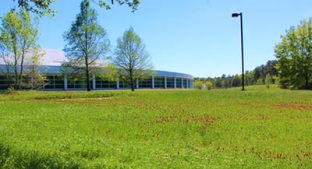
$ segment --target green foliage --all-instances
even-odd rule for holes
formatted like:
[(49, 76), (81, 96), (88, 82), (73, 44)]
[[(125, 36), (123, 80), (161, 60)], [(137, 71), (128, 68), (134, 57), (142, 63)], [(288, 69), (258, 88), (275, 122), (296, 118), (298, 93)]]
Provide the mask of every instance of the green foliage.
[(264, 66), (264, 64), (260, 66), (258, 66), (254, 69), (253, 73), (254, 81), (255, 82), (258, 84), (264, 84), (265, 82), (266, 75), (269, 74), (272, 76), (277, 76), (278, 74), (278, 70), (277, 72), (276, 67), (277, 61), (275, 60), (269, 60)]
[[(276, 67), (277, 60), (270, 60), (265, 64), (260, 65), (262, 66), (257, 66), (254, 70), (250, 71), (247, 70), (245, 73), (245, 79), (244, 77), (245, 84), (246, 86), (251, 85), (261, 85), (265, 83), (265, 75), (269, 73), (272, 77), (272, 83), (274, 84), (277, 79), (277, 75), (278, 73), (275, 67)], [(235, 75), (228, 75), (227, 77), (224, 73), (221, 77), (217, 77), (211, 78), (210, 77), (206, 78), (195, 78), (196, 81), (198, 79), (202, 81), (206, 81), (208, 80), (212, 82), (214, 87), (217, 88), (227, 88), (238, 87), (242, 85), (242, 75), (237, 74)]]
[(199, 80), (195, 80), (194, 83), (194, 88), (196, 89), (200, 89), (200, 90), (204, 89), (207, 90), (211, 90), (213, 86), (212, 82), (208, 80), (208, 81)]
[(17, 92), (13, 87), (10, 87), (6, 90), (2, 92), (5, 94), (16, 94)]
[(256, 83), (258, 85), (263, 85), (264, 83), (262, 78), (260, 79), (258, 79)]
[(273, 84), (279, 84), (279, 80), (278, 76), (272, 76), (272, 80)]
[(113, 64), (110, 64), (106, 65), (104, 69), (100, 69), (100, 70), (95, 72), (95, 75), (100, 78), (104, 80), (113, 81), (117, 81), (118, 77), (117, 75), (118, 71), (114, 65)]
[(265, 80), (265, 82), (266, 88), (270, 88), (270, 84), (272, 83), (272, 79), (270, 74), (267, 74)]
[[(22, 8), (24, 10), (32, 12), (38, 14), (39, 16), (50, 15), (48, 16), (53, 16), (58, 12), (50, 7), (52, 3), (54, 3), (57, 1), (55, 0), (18, 0), (17, 3), (18, 3), (18, 7)], [(111, 4), (114, 4), (115, 1), (121, 5), (125, 4), (131, 8), (132, 8), (133, 13), (135, 11), (140, 3), (140, 0), (131, 0), (133, 1), (125, 0), (110, 0)], [(93, 2), (97, 4), (101, 7), (105, 7), (107, 9), (111, 9), (111, 6), (104, 0), (92, 0)], [(12, 11), (14, 11), (17, 9), (13, 8)], [(16, 0), (12, 0), (14, 1)]]
[(275, 50), (276, 56), (278, 60), (276, 67), (279, 73), (279, 81), (281, 88), (300, 89), (312, 89), (312, 83), (311, 85), (312, 78), (311, 74), (312, 70), (312, 56), (311, 58), (312, 52), (312, 19), (310, 18), (309, 20), (305, 20), (301, 21), (297, 27), (292, 27), (288, 30), (287, 30), (285, 35), (281, 36), (281, 42), (275, 46)]
[(134, 31), (132, 27), (130, 29), (125, 31), (123, 37), (117, 40), (117, 46), (115, 50), (115, 56), (113, 60), (113, 63), (119, 71), (119, 79), (126, 83), (130, 86), (133, 92), (135, 87), (137, 80), (143, 80), (149, 78), (155, 74), (151, 60), (150, 56), (146, 50), (144, 45), (141, 39)]
[[(21, 92), (11, 95), (0, 95), (0, 168), (230, 168), (312, 168), (311, 162), (312, 150), (310, 141), (312, 112), (311, 105), (311, 92), (282, 90), (278, 89), (275, 85), (271, 85), (270, 90), (263, 91), (263, 86), (248, 86), (246, 93), (236, 89), (203, 91), (197, 90), (164, 90), (138, 91), (134, 93), (129, 91), (94, 92), (39, 92), (33, 91)], [(100, 98), (96, 95), (112, 94), (111, 96)], [(72, 97), (62, 98), (60, 97), (72, 95)], [(45, 100), (43, 96), (50, 97)], [(39, 95), (41, 99), (36, 99)]]
[[(111, 2), (113, 5), (115, 1), (121, 5), (125, 4), (126, 5), (130, 7), (131, 8), (132, 8), (133, 13), (136, 9), (137, 10), (138, 5), (140, 4), (140, 0), (111, 0)], [(98, 0), (98, 3), (100, 7), (105, 7), (107, 9), (111, 9), (111, 6), (107, 4), (108, 3), (103, 0)], [(93, 0), (93, 2), (97, 2), (94, 0)]]
[(76, 20), (71, 26), (70, 30), (64, 33), (64, 39), (67, 43), (64, 49), (66, 56), (69, 60), (68, 62), (62, 64), (61, 72), (67, 74), (68, 78), (73, 80), (80, 79), (85, 79), (87, 91), (91, 91), (91, 87), (90, 82), (92, 79), (92, 75), (103, 74), (102, 77), (107, 72), (105, 68), (109, 66), (109, 73), (113, 73), (113, 69), (109, 64), (106, 55), (108, 53), (110, 45), (106, 35), (106, 30), (98, 24), (96, 11), (90, 7), (90, 3), (89, 0), (83, 0), (80, 5), (80, 13), (77, 15)]
[(5, 64), (4, 69), (0, 69), (0, 71), (4, 74), (6, 78), (9, 83), (8, 86), (12, 87), (16, 90), (20, 89), (23, 84), (23, 79), (25, 76), (25, 70), (26, 64), (32, 63), (40, 59), (40, 54), (41, 50), (37, 43), (38, 36), (39, 32), (36, 26), (36, 19), (32, 21), (30, 14), (26, 11), (22, 10), (17, 12), (9, 12), (2, 17), (2, 23), (0, 29), (1, 36), (0, 41), (0, 46), (2, 49), (0, 56), (1, 62)]
[[(50, 8), (50, 6), (51, 4), (56, 2), (56, 0), (18, 0), (17, 3), (18, 3), (18, 7), (22, 8), (24, 10), (32, 12), (38, 14), (40, 16), (46, 15), (53, 16), (57, 11)], [(13, 9), (14, 12), (17, 9)], [(16, 0), (12, 0), (14, 1)]]
[[(23, 88), (28, 88), (33, 90), (36, 89), (40, 89), (49, 84), (49, 80), (42, 74), (44, 72), (39, 72), (39, 67), (41, 64), (41, 59), (45, 53), (45, 52), (40, 49), (40, 48), (37, 47), (32, 49), (32, 54), (28, 61), (27, 59), (25, 62), (25, 65), (24, 72), (22, 83)], [(45, 71), (49, 69), (49, 68), (50, 67), (46, 66), (46, 70), (42, 70)]]
[(203, 81), (199, 80), (195, 80), (194, 83), (194, 88), (197, 89), (202, 89), (203, 83)]
[(246, 86), (250, 85), (254, 85), (256, 83), (254, 77), (254, 71), (246, 71), (245, 76), (244, 80), (245, 78), (245, 84)]
[(213, 86), (212, 82), (210, 81), (206, 81), (205, 83), (207, 87), (208, 90), (211, 90)]

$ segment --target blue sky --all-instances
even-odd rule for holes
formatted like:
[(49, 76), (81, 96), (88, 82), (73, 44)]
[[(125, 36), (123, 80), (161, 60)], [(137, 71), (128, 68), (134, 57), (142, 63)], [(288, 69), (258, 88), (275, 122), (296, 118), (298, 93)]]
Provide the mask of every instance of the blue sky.
[[(252, 70), (257, 66), (264, 64), (269, 60), (275, 59), (274, 54), (274, 46), (280, 42), (280, 35), (285, 34), (285, 30), (291, 27), (299, 24), (301, 20), (312, 17), (312, 0), (201, 0), (141, 0), (141, 4), (136, 12), (132, 13), (130, 8), (124, 6), (114, 5), (111, 10), (106, 10), (98, 7), (94, 4), (91, 5), (98, 11), (100, 24), (106, 29), (113, 49), (116, 45), (117, 38), (121, 37), (126, 29), (132, 26), (137, 34), (142, 38), (147, 50), (151, 55), (155, 70), (162, 70), (178, 72), (190, 74), (196, 77), (211, 77), (220, 76), (224, 74), (228, 75), (241, 74), (240, 27), (240, 22), (239, 18), (231, 18), (232, 12), (243, 12), (244, 44), (245, 66), (245, 70)], [(59, 49), (63, 49), (65, 45), (62, 34), (67, 31), (79, 12), (79, 8), (80, 0), (58, 0), (51, 7), (58, 11), (54, 18), (45, 17), (41, 18), (39, 26), (40, 32), (39, 43), (42, 48)], [(0, 10), (0, 14), (7, 12), (14, 4), (12, 0), (5, 0), (7, 5), (1, 5)]]

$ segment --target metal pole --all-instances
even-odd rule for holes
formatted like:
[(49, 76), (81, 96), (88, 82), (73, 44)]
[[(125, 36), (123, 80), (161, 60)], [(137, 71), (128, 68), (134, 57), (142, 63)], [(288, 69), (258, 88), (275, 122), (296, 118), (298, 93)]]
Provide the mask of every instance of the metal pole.
[(244, 14), (240, 13), (241, 28), (241, 48), (242, 62), (242, 90), (245, 90), (244, 85), (245, 81), (244, 83), (244, 58), (243, 43), (243, 15)]

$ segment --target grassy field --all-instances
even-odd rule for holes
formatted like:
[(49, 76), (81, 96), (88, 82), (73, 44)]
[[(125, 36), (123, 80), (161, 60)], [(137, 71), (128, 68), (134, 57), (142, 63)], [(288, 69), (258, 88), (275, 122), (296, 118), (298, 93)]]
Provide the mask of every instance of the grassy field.
[(13, 94), (0, 94), (0, 168), (145, 168), (246, 168), (312, 168), (312, 91), (300, 91), (280, 90), (274, 86), (268, 89), (263, 86), (246, 86), (247, 91), (242, 92), (239, 88), (232, 89), (203, 91), (195, 90), (144, 90), (132, 92), (128, 91), (60, 92), (17, 92)]

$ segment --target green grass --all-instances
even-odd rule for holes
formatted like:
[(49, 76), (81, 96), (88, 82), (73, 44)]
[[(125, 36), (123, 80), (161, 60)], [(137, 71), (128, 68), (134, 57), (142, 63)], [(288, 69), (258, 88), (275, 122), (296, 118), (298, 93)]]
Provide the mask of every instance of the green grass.
[(158, 168), (282, 168), (312, 168), (312, 162), (312, 91), (299, 91), (281, 90), (274, 86), (267, 90), (264, 86), (246, 86), (247, 91), (242, 91), (238, 88), (223, 90), (200, 91), (196, 90), (176, 90), (112, 91), (74, 92), (20, 92), (0, 95), (0, 168)]

